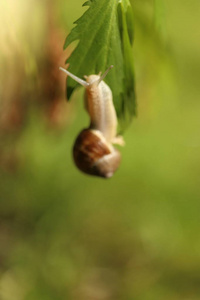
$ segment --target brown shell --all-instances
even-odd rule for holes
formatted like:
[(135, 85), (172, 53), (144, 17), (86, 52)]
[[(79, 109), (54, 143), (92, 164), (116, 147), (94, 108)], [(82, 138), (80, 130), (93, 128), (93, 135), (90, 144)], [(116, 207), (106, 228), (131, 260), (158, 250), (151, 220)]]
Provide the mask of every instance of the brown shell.
[(118, 167), (121, 160), (121, 156), (118, 150), (111, 150), (103, 139), (102, 139), (92, 131), (89, 129), (84, 129), (79, 135), (76, 140), (74, 145), (73, 152), (74, 160), (77, 167), (82, 171), (88, 174), (104, 177), (111, 177)]

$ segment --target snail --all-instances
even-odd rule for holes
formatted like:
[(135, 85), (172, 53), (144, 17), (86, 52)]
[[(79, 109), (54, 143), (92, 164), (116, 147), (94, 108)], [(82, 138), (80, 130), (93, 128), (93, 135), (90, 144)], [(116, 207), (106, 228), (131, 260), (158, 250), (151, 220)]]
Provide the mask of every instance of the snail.
[(121, 161), (121, 155), (119, 151), (113, 147), (113, 144), (124, 145), (124, 141), (122, 136), (117, 136), (117, 117), (113, 102), (111, 89), (109, 87), (103, 80), (109, 71), (114, 66), (110, 66), (105, 72), (104, 74), (85, 76), (86, 81), (79, 78), (68, 71), (60, 67), (60, 69), (77, 82), (85, 87), (85, 107), (90, 117), (90, 124), (88, 128), (81, 131), (76, 140), (73, 149), (73, 155), (76, 166), (83, 172), (88, 174), (107, 178), (111, 177), (118, 168)]

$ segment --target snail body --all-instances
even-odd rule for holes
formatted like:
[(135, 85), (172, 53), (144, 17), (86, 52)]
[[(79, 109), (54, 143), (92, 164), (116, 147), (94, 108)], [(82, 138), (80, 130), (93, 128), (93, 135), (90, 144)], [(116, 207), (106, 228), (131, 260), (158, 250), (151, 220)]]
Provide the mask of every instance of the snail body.
[(112, 177), (112, 176), (119, 166), (121, 161), (121, 155), (119, 151), (113, 147), (113, 144), (125, 145), (122, 137), (117, 135), (117, 117), (113, 102), (111, 89), (109, 87), (103, 80), (112, 66), (103, 74), (86, 76), (83, 77), (87, 80), (86, 81), (82, 80), (63, 68), (59, 68), (64, 72), (86, 88), (85, 95), (85, 107), (90, 117), (90, 124), (88, 128), (82, 130), (76, 140), (73, 149), (74, 162), (79, 169), (85, 173), (106, 178)]

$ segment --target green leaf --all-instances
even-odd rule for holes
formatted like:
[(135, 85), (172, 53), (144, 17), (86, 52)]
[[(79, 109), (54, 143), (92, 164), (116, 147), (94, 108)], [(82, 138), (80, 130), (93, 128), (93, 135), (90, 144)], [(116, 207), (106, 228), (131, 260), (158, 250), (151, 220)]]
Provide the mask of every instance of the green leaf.
[[(90, 7), (75, 23), (76, 25), (67, 37), (65, 42), (64, 49), (66, 49), (73, 41), (78, 40), (78, 44), (67, 61), (70, 64), (69, 71), (81, 78), (85, 75), (97, 74), (101, 71), (104, 72), (110, 65), (114, 65), (114, 67), (105, 78), (105, 80), (112, 90), (114, 103), (117, 114), (121, 123), (121, 129), (125, 127), (135, 113), (134, 73), (133, 68), (132, 43), (133, 41), (133, 18), (132, 9), (128, 0), (90, 0), (82, 5)], [(73, 92), (79, 85), (72, 79), (68, 77), (67, 82), (67, 97), (69, 100)]]

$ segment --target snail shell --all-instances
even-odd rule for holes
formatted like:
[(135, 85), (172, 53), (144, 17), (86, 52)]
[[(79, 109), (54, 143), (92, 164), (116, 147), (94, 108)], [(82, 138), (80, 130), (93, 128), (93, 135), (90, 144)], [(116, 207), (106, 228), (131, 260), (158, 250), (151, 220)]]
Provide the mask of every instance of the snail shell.
[(114, 146), (108, 144), (100, 131), (88, 129), (84, 129), (78, 136), (75, 142), (73, 149), (73, 153), (74, 161), (76, 165), (79, 169), (85, 173), (106, 178), (112, 177), (113, 173), (116, 171), (119, 166), (121, 160), (121, 156), (120, 152), (113, 147)]

